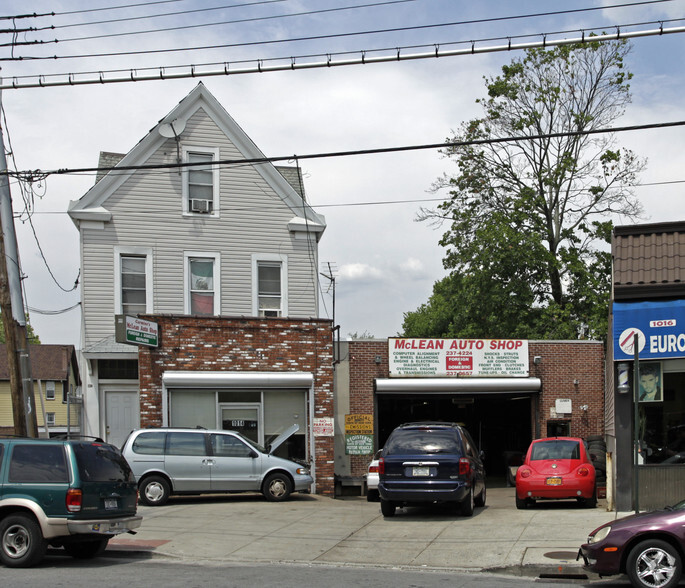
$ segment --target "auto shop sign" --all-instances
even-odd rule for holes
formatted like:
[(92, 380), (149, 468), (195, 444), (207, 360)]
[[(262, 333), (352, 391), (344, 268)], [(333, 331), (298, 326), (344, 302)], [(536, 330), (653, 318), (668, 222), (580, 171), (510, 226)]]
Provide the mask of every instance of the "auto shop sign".
[(685, 300), (670, 301), (640, 302), (630, 303), (613, 302), (613, 324), (614, 360), (633, 359), (635, 351), (634, 347), (636, 335), (640, 359), (661, 359), (685, 357)]
[(390, 376), (407, 377), (435, 377), (450, 376), (473, 377), (527, 377), (529, 373), (528, 340), (500, 339), (470, 339), (392, 338), (389, 341), (389, 360)]

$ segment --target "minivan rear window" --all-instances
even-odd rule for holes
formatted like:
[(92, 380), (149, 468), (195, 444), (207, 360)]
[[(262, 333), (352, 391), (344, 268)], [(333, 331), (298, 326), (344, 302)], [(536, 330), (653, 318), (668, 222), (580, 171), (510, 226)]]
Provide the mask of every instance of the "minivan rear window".
[(69, 476), (64, 449), (62, 445), (50, 445), (42, 444), (16, 444), (11, 453), (8, 479), (10, 483), (69, 483)]
[(406, 454), (425, 454), (448, 453), (450, 454), (461, 453), (461, 448), (454, 431), (447, 429), (427, 429), (401, 429), (395, 430), (388, 440), (385, 446), (384, 452), (386, 456), (397, 454), (401, 455)]
[(111, 446), (98, 444), (76, 443), (73, 447), (82, 481), (91, 482), (125, 482), (136, 481), (128, 464), (119, 451)]

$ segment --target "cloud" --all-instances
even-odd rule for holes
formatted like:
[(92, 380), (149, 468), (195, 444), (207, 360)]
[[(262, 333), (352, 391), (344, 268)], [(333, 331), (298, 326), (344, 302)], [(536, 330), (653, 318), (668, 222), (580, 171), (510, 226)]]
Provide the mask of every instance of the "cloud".
[(344, 264), (340, 269), (340, 277), (346, 280), (359, 281), (365, 281), (365, 282), (377, 280), (383, 276), (383, 272), (377, 268), (368, 265), (363, 263)]

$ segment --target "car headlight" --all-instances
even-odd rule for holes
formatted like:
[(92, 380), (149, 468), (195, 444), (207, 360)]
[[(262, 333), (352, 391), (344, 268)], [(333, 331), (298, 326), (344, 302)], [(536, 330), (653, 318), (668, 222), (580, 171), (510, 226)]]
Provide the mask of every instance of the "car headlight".
[(300, 467), (302, 468), (297, 468), (296, 473), (300, 475), (309, 475), (309, 470), (306, 468), (304, 468)]
[(588, 543), (593, 544), (599, 542), (603, 540), (607, 537), (611, 530), (611, 526), (610, 525), (603, 527), (598, 530), (593, 534), (588, 537)]

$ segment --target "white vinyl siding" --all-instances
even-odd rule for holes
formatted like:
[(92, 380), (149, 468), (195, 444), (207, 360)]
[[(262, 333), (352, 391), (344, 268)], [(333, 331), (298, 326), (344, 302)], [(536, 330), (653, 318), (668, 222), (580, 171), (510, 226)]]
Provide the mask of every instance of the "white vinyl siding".
[[(256, 316), (253, 253), (258, 251), (261, 259), (288, 259), (283, 269), (282, 287), (284, 294), (297, 293), (282, 302), (283, 315), (294, 318), (318, 317), (316, 274), (318, 259), (316, 239), (294, 239), (287, 226), (295, 214), (253, 166), (225, 166), (220, 169), (221, 219), (207, 215), (184, 215), (181, 200), (183, 177), (178, 171), (138, 171), (122, 184), (102, 205), (112, 213), (112, 221), (99, 228), (81, 228), (81, 250), (83, 269), (82, 295), (85, 324), (85, 348), (114, 334), (114, 314), (121, 313), (114, 300), (120, 298), (120, 288), (115, 287), (116, 272), (112, 252), (114, 247), (129, 255), (141, 250), (147, 251), (149, 268), (148, 312), (164, 314), (187, 314), (184, 282), (186, 272), (183, 251), (221, 252), (221, 272), (215, 275), (218, 308), (215, 314)], [(243, 157), (224, 133), (202, 109), (190, 117), (182, 134), (183, 141), (193, 145), (211, 145), (220, 150), (223, 160)], [(144, 161), (148, 164), (167, 164), (176, 162), (175, 139), (168, 139)]]

